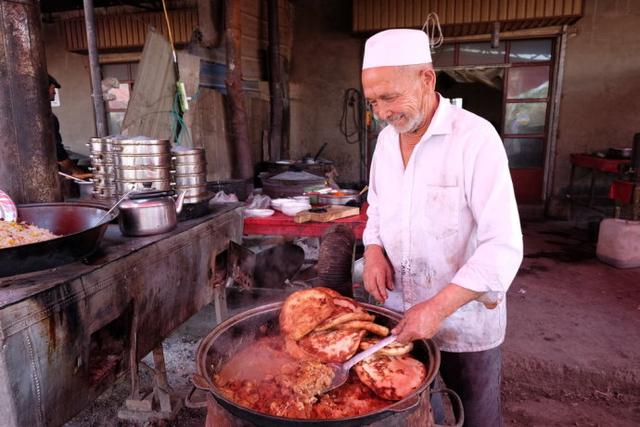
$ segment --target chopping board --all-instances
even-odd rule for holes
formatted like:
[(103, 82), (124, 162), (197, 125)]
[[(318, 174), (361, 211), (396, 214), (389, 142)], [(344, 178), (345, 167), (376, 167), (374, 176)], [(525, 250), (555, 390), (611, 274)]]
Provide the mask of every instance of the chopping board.
[(359, 215), (360, 213), (360, 208), (356, 207), (337, 205), (331, 205), (326, 207), (326, 212), (310, 212), (309, 210), (298, 213), (294, 218), (294, 222), (301, 223), (312, 221), (319, 222), (327, 222), (342, 218)]

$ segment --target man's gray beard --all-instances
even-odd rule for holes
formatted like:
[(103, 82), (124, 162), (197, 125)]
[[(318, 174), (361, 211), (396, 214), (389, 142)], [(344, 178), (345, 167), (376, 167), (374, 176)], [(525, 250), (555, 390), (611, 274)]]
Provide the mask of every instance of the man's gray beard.
[(408, 120), (405, 126), (399, 127), (391, 123), (387, 122), (389, 124), (399, 133), (402, 134), (407, 133), (411, 133), (417, 130), (423, 122), (425, 118), (425, 114), (422, 112), (420, 112), (410, 120)]

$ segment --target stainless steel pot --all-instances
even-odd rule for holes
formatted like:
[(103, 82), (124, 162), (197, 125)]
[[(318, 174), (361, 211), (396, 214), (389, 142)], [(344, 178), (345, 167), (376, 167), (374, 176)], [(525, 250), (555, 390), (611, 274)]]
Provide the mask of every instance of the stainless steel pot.
[(206, 186), (206, 174), (202, 173), (198, 174), (182, 175), (175, 174), (175, 180), (176, 186), (180, 188), (187, 187), (202, 186)]
[(143, 190), (147, 188), (147, 184), (151, 183), (150, 184), (149, 188), (160, 191), (167, 191), (171, 190), (172, 184), (169, 180), (157, 180), (135, 181), (125, 181), (116, 179), (115, 182), (116, 192), (121, 195), (125, 194), (128, 190)]
[(181, 175), (198, 174), (202, 173), (206, 174), (207, 170), (206, 163), (177, 163), (177, 162), (173, 164), (177, 175)]
[(320, 194), (318, 197), (318, 203), (327, 205), (344, 205), (351, 201), (360, 202), (360, 197), (358, 191), (352, 190), (342, 189), (340, 190), (333, 190), (327, 194)]
[(170, 150), (170, 144), (168, 140), (146, 139), (123, 139), (114, 141), (113, 148), (113, 152), (117, 153), (120, 155), (144, 155), (169, 154)]
[(108, 138), (91, 138), (89, 143), (86, 143), (86, 145), (90, 150), (90, 152), (95, 153), (99, 153), (112, 152), (113, 145), (112, 144), (112, 139)]
[(173, 171), (168, 167), (133, 167), (129, 168), (121, 167), (116, 167), (115, 176), (117, 180), (126, 181), (164, 180), (168, 180), (172, 177)]
[(96, 187), (114, 187), (115, 185), (115, 180), (113, 176), (112, 175), (94, 174), (91, 180)]
[(99, 163), (94, 165), (88, 168), (95, 175), (104, 175), (115, 176), (115, 168), (114, 164), (101, 164)]
[(168, 154), (157, 154), (155, 155), (119, 155), (115, 156), (115, 164), (121, 167), (171, 167), (171, 156)]
[[(219, 404), (234, 415), (256, 425), (280, 427), (285, 426), (319, 426), (335, 426), (346, 427), (368, 425), (397, 413), (410, 410), (418, 405), (421, 398), (428, 398), (428, 388), (438, 372), (440, 363), (440, 353), (435, 344), (430, 340), (415, 341), (412, 354), (426, 365), (427, 375), (421, 386), (408, 396), (397, 402), (390, 402), (389, 406), (370, 413), (355, 417), (325, 420), (307, 420), (286, 418), (269, 415), (252, 410), (228, 399), (213, 382), (213, 377), (225, 364), (229, 358), (264, 334), (277, 334), (279, 330), (278, 317), (282, 306), (282, 302), (262, 306), (237, 314), (215, 327), (201, 342), (197, 350), (196, 361), (197, 373), (192, 376), (194, 386), (211, 394)], [(402, 318), (399, 314), (384, 308), (368, 304), (362, 304), (366, 310), (376, 315), (378, 321), (388, 327), (394, 326)], [(463, 418), (461, 405), (458, 397), (454, 393), (450, 395), (455, 402), (458, 410), (458, 425), (462, 425)], [(188, 407), (202, 406), (191, 400), (191, 393), (185, 402)]]
[(123, 201), (119, 206), (120, 215), (119, 218), (119, 226), (123, 235), (130, 236), (145, 236), (163, 233), (170, 231), (177, 226), (177, 214), (181, 213), (184, 197), (184, 192), (180, 193), (176, 202), (173, 198), (174, 192), (170, 191), (142, 191), (129, 193), (128, 200)]
[(105, 165), (112, 165), (115, 163), (114, 156), (112, 152), (106, 152), (96, 153), (92, 152), (89, 157), (90, 157), (90, 161), (92, 165), (104, 164)]

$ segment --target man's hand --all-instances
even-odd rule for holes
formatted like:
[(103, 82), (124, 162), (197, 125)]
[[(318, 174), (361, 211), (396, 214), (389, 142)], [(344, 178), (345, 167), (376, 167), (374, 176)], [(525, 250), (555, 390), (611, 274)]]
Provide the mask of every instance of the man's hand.
[(365, 252), (364, 270), (363, 275), (364, 286), (367, 292), (371, 294), (378, 302), (383, 303), (388, 296), (387, 289), (394, 289), (393, 280), (393, 270), (383, 251), (382, 247), (377, 245), (369, 245)]
[(397, 326), (392, 331), (393, 334), (398, 335), (397, 341), (401, 343), (406, 343), (420, 339), (427, 339), (433, 337), (439, 329), (445, 317), (435, 306), (430, 299), (410, 308)]
[(392, 333), (398, 335), (398, 342), (405, 343), (419, 339), (427, 339), (433, 337), (439, 330), (443, 321), (460, 307), (477, 298), (483, 294), (462, 287), (452, 283), (450, 283), (436, 294), (433, 298), (417, 304), (408, 310), (403, 318), (399, 323), (392, 331)]

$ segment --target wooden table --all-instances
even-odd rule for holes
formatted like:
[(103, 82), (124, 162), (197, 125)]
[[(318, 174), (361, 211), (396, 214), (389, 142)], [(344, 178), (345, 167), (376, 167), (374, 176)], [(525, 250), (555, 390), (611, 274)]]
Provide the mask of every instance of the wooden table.
[(351, 228), (355, 235), (356, 239), (362, 239), (362, 235), (366, 224), (366, 206), (363, 206), (360, 211), (360, 215), (336, 220), (324, 223), (317, 222), (295, 223), (293, 217), (288, 216), (276, 211), (272, 216), (263, 218), (251, 217), (244, 219), (244, 235), (281, 235), (291, 237), (321, 237), (328, 228), (336, 224), (341, 224)]

